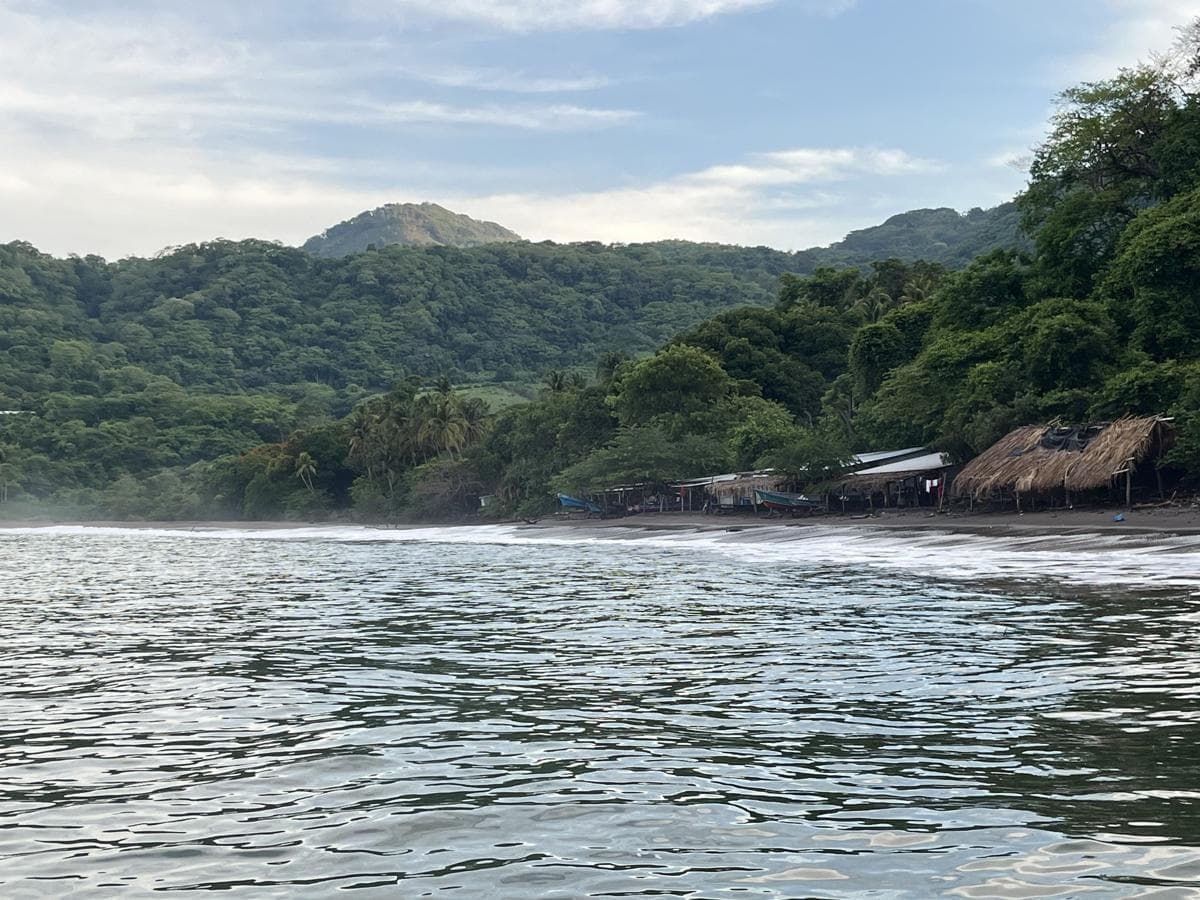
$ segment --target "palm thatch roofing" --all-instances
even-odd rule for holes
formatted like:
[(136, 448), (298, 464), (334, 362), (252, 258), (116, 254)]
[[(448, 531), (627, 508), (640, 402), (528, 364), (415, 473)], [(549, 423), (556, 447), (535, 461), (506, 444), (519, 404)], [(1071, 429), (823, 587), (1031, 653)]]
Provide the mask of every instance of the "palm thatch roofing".
[(765, 470), (751, 473), (740, 473), (736, 478), (715, 484), (713, 488), (723, 493), (727, 492), (736, 493), (743, 492), (747, 493), (756, 489), (774, 490), (785, 484), (788, 479), (784, 474), (778, 472)]
[(1039, 493), (1057, 490), (1082, 491), (1111, 486), (1115, 478), (1148, 458), (1160, 454), (1172, 444), (1173, 434), (1169, 419), (1160, 416), (1124, 417), (1112, 423), (1099, 423), (1081, 427), (1077, 432), (1088, 437), (1081, 449), (1073, 449), (1069, 441), (1067, 446), (1054, 446), (1053, 435), (1056, 425), (1027, 425), (1015, 429), (966, 465), (954, 480), (953, 496), (983, 498), (998, 490)]

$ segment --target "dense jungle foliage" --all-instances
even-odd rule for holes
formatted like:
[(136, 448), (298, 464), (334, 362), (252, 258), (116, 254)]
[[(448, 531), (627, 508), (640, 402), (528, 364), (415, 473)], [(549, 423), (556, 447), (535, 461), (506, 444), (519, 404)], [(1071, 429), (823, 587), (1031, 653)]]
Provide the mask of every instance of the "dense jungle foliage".
[[(1029, 244), (981, 253), (963, 268), (891, 255), (867, 265), (799, 266), (799, 254), (670, 242), (622, 247), (509, 244), (463, 250), (390, 248), (332, 261), (259, 241), (186, 247), (150, 260), (51, 259), (20, 243), (0, 249), (0, 408), (26, 411), (0, 419), (0, 503), (10, 510), (56, 507), (74, 514), (171, 518), (354, 515), (379, 520), (473, 514), (480, 494), (495, 495), (489, 515), (535, 514), (550, 505), (552, 493), (771, 464), (812, 482), (856, 449), (927, 443), (966, 459), (1019, 423), (1162, 412), (1175, 415), (1179, 438), (1168, 463), (1192, 483), (1200, 480), (1200, 43), (1195, 25), (1169, 58), (1064, 92), (1048, 138), (1035, 152), (1028, 188), (1004, 214), (1020, 216)], [(541, 382), (537, 399), (492, 413), (453, 382), (531, 379)]]

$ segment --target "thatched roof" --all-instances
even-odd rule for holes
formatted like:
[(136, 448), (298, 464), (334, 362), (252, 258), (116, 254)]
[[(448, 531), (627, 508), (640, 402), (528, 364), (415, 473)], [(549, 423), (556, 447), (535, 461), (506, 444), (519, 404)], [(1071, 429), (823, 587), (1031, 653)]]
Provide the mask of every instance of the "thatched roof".
[(735, 479), (719, 483), (712, 488), (721, 492), (748, 492), (755, 489), (772, 490), (776, 489), (787, 482), (787, 476), (777, 472), (743, 473)]
[(1116, 476), (1124, 472), (1131, 463), (1135, 465), (1169, 447), (1172, 439), (1169, 421), (1160, 416), (1122, 418), (1114, 423), (1099, 423), (1086, 429), (1095, 434), (1082, 449), (1061, 449), (1045, 446), (1043, 440), (1054, 426), (1030, 425), (1015, 429), (966, 465), (954, 480), (953, 493), (956, 497), (971, 495), (981, 499), (996, 490), (1010, 490), (1022, 493), (1051, 491), (1063, 488), (1074, 492), (1110, 486)]

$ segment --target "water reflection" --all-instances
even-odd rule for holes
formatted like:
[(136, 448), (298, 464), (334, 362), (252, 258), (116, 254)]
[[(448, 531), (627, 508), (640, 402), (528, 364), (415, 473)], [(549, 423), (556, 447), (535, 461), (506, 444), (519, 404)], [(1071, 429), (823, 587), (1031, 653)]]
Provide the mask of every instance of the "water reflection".
[(1200, 888), (1200, 763), (1194, 750), (1200, 670), (1200, 599), (1181, 587), (1118, 591), (1057, 586), (1053, 577), (968, 582), (820, 566), (783, 569), (766, 553), (729, 554), (637, 542), (522, 545), (265, 540), (113, 533), (102, 535), (0, 535), (9, 570), (0, 600), (0, 886), (6, 896), (244, 887), (321, 895), (340, 888), (482, 896), (969, 896), (1120, 895)]

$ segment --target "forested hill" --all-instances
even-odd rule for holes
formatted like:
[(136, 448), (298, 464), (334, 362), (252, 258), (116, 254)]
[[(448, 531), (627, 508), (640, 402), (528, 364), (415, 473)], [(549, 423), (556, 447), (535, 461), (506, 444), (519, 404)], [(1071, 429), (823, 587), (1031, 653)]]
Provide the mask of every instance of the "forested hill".
[(801, 251), (794, 255), (799, 259), (792, 271), (808, 274), (819, 266), (863, 266), (872, 261), (893, 257), (908, 261), (925, 260), (958, 270), (976, 257), (996, 249), (1027, 249), (1032, 245), (1020, 232), (1020, 213), (1014, 201), (986, 210), (976, 208), (962, 214), (950, 208), (918, 209), (892, 216), (880, 225), (851, 232), (846, 238), (827, 247)]
[[(0, 343), (8, 352), (0, 364), (0, 408), (22, 408), (62, 388), (63, 341), (92, 368), (129, 367), (166, 378), (183, 387), (224, 393), (317, 384), (334, 391), (383, 389), (405, 375), (483, 381), (536, 380), (548, 369), (590, 367), (598, 355), (611, 349), (634, 355), (652, 350), (674, 335), (727, 308), (773, 304), (780, 274), (808, 274), (823, 266), (868, 265), (887, 256), (955, 263), (970, 245), (979, 250), (1015, 243), (1015, 214), (1009, 207), (960, 215), (952, 210), (913, 210), (826, 248), (787, 253), (767, 248), (666, 241), (634, 245), (493, 243), (471, 248), (394, 246), (332, 259), (262, 241), (219, 241), (183, 247), (154, 258), (106, 262), (98, 257), (55, 259), (19, 242), (0, 247)], [(339, 240), (339, 226), (327, 233), (324, 253)], [(409, 208), (454, 217), (431, 203)]]
[(549, 368), (591, 367), (603, 350), (643, 353), (716, 312), (745, 304), (767, 305), (774, 301), (776, 276), (758, 265), (732, 272), (723, 265), (675, 259), (652, 248), (512, 243), (465, 249), (393, 247), (340, 259), (320, 259), (302, 251), (260, 241), (216, 242), (180, 248), (160, 257), (107, 263), (98, 257), (55, 259), (19, 242), (0, 246), (0, 409), (39, 407), (55, 391), (100, 392), (106, 370), (163, 376), (185, 389), (226, 393), (314, 385), (357, 399), (357, 392), (384, 389), (403, 376), (450, 376), (456, 380), (537, 380)]
[[(986, 210), (975, 208), (964, 214), (950, 208), (918, 209), (894, 215), (881, 224), (851, 232), (842, 241), (790, 253), (762, 246), (752, 247), (673, 240), (658, 241), (640, 245), (675, 261), (721, 267), (737, 272), (810, 274), (821, 266), (866, 268), (874, 261), (895, 257), (907, 262), (923, 260), (954, 269), (966, 265), (972, 258), (995, 249), (1026, 248), (1030, 245), (1020, 232), (1017, 205), (1011, 202)], [(477, 221), (430, 203), (414, 204), (391, 204), (355, 216), (306, 241), (301, 248), (320, 257), (339, 257), (394, 245), (474, 247), (489, 243), (519, 241), (520, 236), (494, 223)]]
[(392, 203), (361, 213), (307, 240), (301, 248), (322, 257), (338, 257), (364, 251), (371, 247), (380, 248), (394, 245), (472, 247), (490, 243), (520, 241), (521, 236), (493, 222), (481, 221), (453, 212), (433, 203)]

